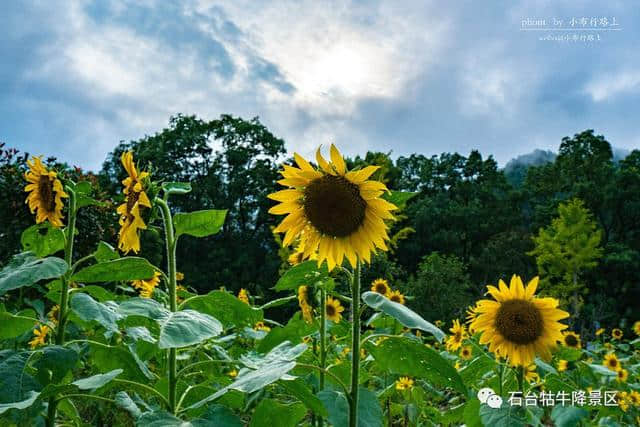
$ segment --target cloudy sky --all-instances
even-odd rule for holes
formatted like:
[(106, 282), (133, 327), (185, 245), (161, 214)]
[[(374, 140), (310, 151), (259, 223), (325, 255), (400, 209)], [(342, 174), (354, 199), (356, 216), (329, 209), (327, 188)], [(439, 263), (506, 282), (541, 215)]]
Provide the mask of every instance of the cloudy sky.
[[(333, 141), (351, 155), (371, 150), (393, 151), (395, 156), (416, 152), (432, 155), (448, 150), (466, 153), (475, 148), (495, 156), (501, 164), (534, 148), (557, 149), (561, 138), (592, 127), (620, 149), (640, 147), (639, 107), (640, 103), (640, 9), (634, 1), (424, 1), (222, 1), (199, 0), (174, 2), (157, 0), (48, 1), (3, 1), (0, 22), (0, 142), (30, 153), (49, 155), (95, 171), (116, 143), (152, 134), (166, 126), (171, 115), (181, 112), (212, 120), (224, 112), (248, 118), (258, 115), (271, 131), (286, 140), (288, 149), (309, 155), (317, 145)], [(582, 17), (593, 30), (584, 31)], [(554, 36), (570, 40), (545, 40)]]

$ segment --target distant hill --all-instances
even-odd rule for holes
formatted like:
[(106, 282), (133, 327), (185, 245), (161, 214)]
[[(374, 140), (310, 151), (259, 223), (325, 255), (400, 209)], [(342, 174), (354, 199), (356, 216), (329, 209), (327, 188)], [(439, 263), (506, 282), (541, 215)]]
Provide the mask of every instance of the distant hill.
[[(535, 149), (533, 152), (518, 156), (507, 163), (504, 169), (505, 174), (508, 180), (516, 187), (522, 185), (526, 176), (527, 169), (531, 166), (538, 166), (555, 161), (557, 154), (550, 150)], [(613, 161), (616, 163), (625, 158), (630, 152), (628, 149), (612, 147), (613, 157)]]

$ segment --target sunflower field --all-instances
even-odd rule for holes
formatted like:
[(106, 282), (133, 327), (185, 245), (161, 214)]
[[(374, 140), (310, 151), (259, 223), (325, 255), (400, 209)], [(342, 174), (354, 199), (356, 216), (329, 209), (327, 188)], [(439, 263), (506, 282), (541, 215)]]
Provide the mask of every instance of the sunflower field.
[[(198, 210), (180, 209), (202, 183), (168, 180), (149, 162), (139, 162), (137, 150), (123, 149), (111, 167), (122, 178), (117, 199), (106, 198), (97, 180), (30, 155), (17, 179), (31, 223), (18, 231), (21, 248), (0, 269), (0, 424), (4, 426), (283, 426), (381, 427), (386, 426), (640, 426), (640, 312), (635, 322), (594, 329), (577, 316), (585, 302), (579, 276), (601, 256), (600, 237), (581, 200), (574, 199), (560, 205), (560, 217), (534, 239), (538, 274), (511, 270), (507, 276), (490, 278), (470, 300), (452, 307), (454, 288), (468, 278), (436, 280), (433, 290), (398, 286), (390, 268), (381, 274), (379, 256), (398, 249), (398, 242), (417, 230), (396, 227), (412, 215), (409, 205), (418, 192), (395, 191), (381, 173), (384, 166), (370, 158), (357, 165), (347, 161), (333, 143), (308, 160), (298, 154), (278, 167), (277, 188), (252, 203), (266, 204), (282, 263), (275, 281), (254, 288), (219, 285), (204, 292), (189, 280), (189, 274), (204, 274), (212, 268), (201, 251), (192, 250), (183, 258), (181, 244), (193, 249), (199, 239), (214, 239), (230, 219), (230, 210), (205, 205)], [(560, 220), (566, 217), (582, 223), (580, 268), (563, 268), (563, 251), (554, 252), (557, 237), (570, 233)], [(102, 222), (85, 214), (97, 210), (116, 217), (112, 241), (90, 238)], [(425, 264), (420, 277), (435, 275), (432, 264)], [(442, 257), (428, 262), (444, 262), (452, 272), (457, 264)], [(156, 257), (144, 253), (154, 244), (162, 250)], [(265, 266), (247, 263), (242, 269), (258, 271)], [(182, 268), (181, 258), (199, 270)], [(263, 221), (256, 215), (247, 222)]]

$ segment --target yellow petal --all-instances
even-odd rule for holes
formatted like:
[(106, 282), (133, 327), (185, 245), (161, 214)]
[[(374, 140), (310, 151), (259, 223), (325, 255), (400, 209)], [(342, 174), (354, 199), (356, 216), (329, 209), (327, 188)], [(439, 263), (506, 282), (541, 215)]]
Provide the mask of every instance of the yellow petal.
[(334, 144), (331, 144), (330, 151), (331, 159), (334, 167), (339, 175), (345, 175), (346, 171), (346, 164), (342, 156), (339, 151)]

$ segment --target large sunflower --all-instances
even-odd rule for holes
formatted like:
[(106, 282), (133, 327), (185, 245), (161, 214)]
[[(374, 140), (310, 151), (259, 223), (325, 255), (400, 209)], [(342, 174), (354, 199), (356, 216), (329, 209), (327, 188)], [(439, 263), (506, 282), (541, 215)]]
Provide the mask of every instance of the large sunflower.
[(330, 145), (331, 162), (327, 162), (318, 149), (316, 159), (320, 168), (316, 169), (306, 160), (295, 152), (294, 158), (298, 168), (286, 165), (281, 172), (284, 179), (277, 182), (289, 188), (269, 195), (268, 197), (281, 203), (271, 208), (269, 212), (278, 215), (287, 215), (274, 231), (285, 233), (282, 246), (288, 246), (299, 237), (304, 260), (317, 251), (319, 266), (326, 260), (329, 270), (342, 263), (345, 257), (354, 268), (358, 258), (366, 262), (370, 262), (371, 254), (377, 249), (387, 250), (388, 228), (384, 221), (394, 219), (390, 212), (398, 208), (380, 197), (387, 189), (383, 183), (367, 179), (380, 167), (376, 166), (368, 166), (360, 170), (347, 171), (345, 162), (337, 147)]
[(47, 220), (55, 227), (63, 227), (62, 221), (63, 217), (62, 213), (63, 205), (62, 198), (66, 198), (69, 196), (64, 191), (61, 181), (57, 179), (57, 175), (55, 171), (49, 171), (44, 165), (39, 157), (33, 157), (31, 161), (27, 160), (29, 169), (25, 174), (25, 178), (28, 182), (24, 189), (28, 194), (26, 201), (32, 214), (36, 212), (36, 223), (41, 223)]
[(148, 172), (138, 172), (133, 160), (133, 154), (130, 152), (124, 152), (121, 157), (121, 161), (128, 175), (128, 177), (121, 182), (124, 186), (125, 202), (117, 208), (117, 213), (121, 214), (119, 222), (120, 226), (118, 248), (126, 253), (132, 250), (137, 254), (140, 249), (139, 229), (146, 229), (146, 225), (141, 217), (140, 206), (150, 208), (151, 204), (149, 199), (143, 188), (142, 180), (149, 176)]
[(482, 333), (480, 340), (480, 344), (489, 344), (489, 350), (508, 359), (513, 366), (530, 366), (537, 353), (547, 360), (551, 357), (550, 350), (555, 347), (557, 341), (562, 341), (562, 331), (568, 327), (557, 321), (569, 317), (568, 313), (557, 308), (559, 302), (553, 298), (539, 298), (534, 296), (538, 283), (538, 277), (531, 280), (525, 288), (520, 277), (515, 275), (511, 279), (509, 288), (501, 279), (499, 283), (499, 289), (493, 286), (488, 286), (488, 292), (495, 300), (482, 300), (477, 303), (476, 308), (478, 315), (471, 325), (474, 330)]

